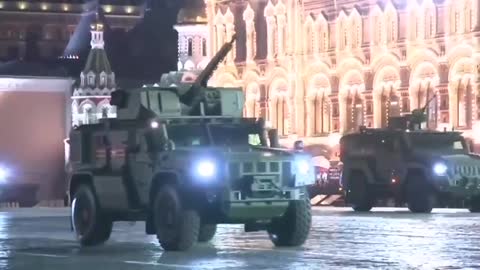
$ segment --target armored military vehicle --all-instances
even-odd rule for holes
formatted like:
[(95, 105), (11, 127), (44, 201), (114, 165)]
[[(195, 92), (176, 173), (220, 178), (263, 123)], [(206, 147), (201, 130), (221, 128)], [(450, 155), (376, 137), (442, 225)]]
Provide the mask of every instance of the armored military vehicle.
[(157, 86), (146, 86), (140, 89), (118, 90), (112, 93), (111, 103), (117, 107), (117, 118), (105, 119), (99, 123), (79, 126), (71, 132), (70, 141), (72, 173), (70, 177), (69, 191), (72, 202), (72, 226), (82, 246), (98, 245), (108, 240), (114, 221), (145, 221), (147, 234), (155, 234), (164, 250), (187, 250), (196, 242), (210, 241), (216, 233), (217, 224), (226, 223), (245, 224), (245, 232), (266, 230), (272, 242), (279, 246), (301, 246), (308, 236), (311, 224), (311, 210), (305, 186), (314, 183), (313, 167), (310, 161), (311, 156), (278, 148), (278, 138), (275, 130), (266, 130), (263, 120), (242, 117), (244, 99), (242, 89), (206, 87), (208, 78), (232, 47), (235, 38), (225, 44), (191, 85), (163, 81)]
[(397, 206), (406, 203), (410, 211), (424, 213), (431, 212), (433, 207), (460, 201), (466, 202), (472, 212), (480, 212), (480, 156), (470, 153), (468, 144), (460, 132), (452, 131), (436, 131), (421, 129), (426, 120), (425, 107), (414, 111), (411, 115), (391, 119), (388, 129), (374, 129), (360, 128), (359, 132), (348, 134), (342, 137), (340, 143), (343, 168), (341, 183), (345, 191), (346, 202), (352, 205), (354, 211), (369, 211), (379, 199), (394, 199)]

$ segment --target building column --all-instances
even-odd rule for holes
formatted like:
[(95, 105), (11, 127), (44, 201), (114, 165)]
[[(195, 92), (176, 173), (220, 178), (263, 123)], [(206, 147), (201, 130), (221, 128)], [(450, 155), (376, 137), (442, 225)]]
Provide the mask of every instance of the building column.
[(381, 127), (382, 119), (382, 99), (383, 89), (379, 91), (375, 91), (375, 89), (372, 94), (373, 102), (373, 127), (375, 128), (379, 128)]
[(277, 25), (278, 45), (278, 53), (280, 57), (283, 57), (285, 54), (285, 34), (286, 20), (286, 16), (282, 14), (277, 16)]
[(254, 26), (254, 22), (250, 20), (251, 21), (246, 21), (246, 59), (247, 63), (249, 63), (253, 62), (253, 44)]
[[(213, 23), (209, 23), (208, 26), (208, 41), (210, 45), (209, 48), (208, 52), (209, 56), (213, 55), (213, 52), (218, 49), (215, 46), (216, 37), (215, 34), (215, 26)], [(206, 3), (206, 11), (207, 19), (209, 22), (213, 22), (214, 20), (215, 9), (215, 5), (213, 1), (207, 0)]]
[(224, 41), (225, 28), (223, 24), (217, 24), (216, 27), (216, 33), (217, 43), (214, 49), (218, 51), (222, 45), (223, 45)]
[[(229, 42), (231, 39), (233, 35), (234, 31), (234, 25), (229, 23), (229, 24), (226, 25), (226, 36), (227, 40), (225, 41)], [(229, 64), (233, 64), (235, 56), (236, 47), (236, 43), (234, 43), (234, 45), (231, 51), (228, 53), (227, 58), (227, 63)]]
[(339, 98), (338, 102), (339, 106), (339, 131), (341, 134), (345, 133), (347, 127), (347, 123), (351, 120), (347, 118), (348, 115), (346, 111), (347, 107), (347, 101), (346, 96), (340, 95)]
[(267, 57), (269, 60), (273, 60), (274, 58), (274, 42), (275, 40), (273, 35), (274, 33), (275, 21), (275, 17), (271, 16), (270, 16), (268, 17), (267, 18), (267, 48), (268, 52)]

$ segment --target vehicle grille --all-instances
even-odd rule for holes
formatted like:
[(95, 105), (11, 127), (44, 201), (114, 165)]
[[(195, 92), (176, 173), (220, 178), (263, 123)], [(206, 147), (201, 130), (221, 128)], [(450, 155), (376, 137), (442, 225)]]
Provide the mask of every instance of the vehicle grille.
[(279, 175), (282, 181), (283, 185), (289, 185), (292, 176), (291, 173), (291, 162), (285, 161), (264, 161), (260, 162), (229, 162), (229, 174), (232, 180), (235, 181), (240, 179), (244, 176), (257, 175)]
[(464, 177), (473, 177), (480, 176), (480, 167), (475, 166), (459, 165), (460, 166), (455, 166), (454, 170), (454, 174), (456, 175), (460, 175)]

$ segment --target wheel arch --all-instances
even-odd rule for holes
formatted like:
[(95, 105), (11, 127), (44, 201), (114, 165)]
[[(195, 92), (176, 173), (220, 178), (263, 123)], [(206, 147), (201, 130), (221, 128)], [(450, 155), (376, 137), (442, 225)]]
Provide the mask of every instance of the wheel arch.
[(343, 184), (344, 186), (348, 186), (349, 180), (350, 182), (351, 175), (355, 173), (359, 173), (363, 174), (366, 179), (367, 183), (372, 183), (373, 181), (373, 177), (374, 177), (370, 170), (368, 168), (366, 164), (361, 163), (359, 164), (354, 164), (354, 165), (347, 168), (344, 167), (344, 169), (342, 173)]
[(147, 217), (145, 227), (146, 233), (150, 235), (155, 234), (155, 230), (153, 222), (153, 204), (155, 197), (156, 191), (161, 187), (166, 184), (178, 185), (180, 180), (180, 176), (177, 172), (173, 171), (159, 171), (154, 173), (152, 180), (150, 189), (149, 194), (149, 200), (148, 204)]
[(178, 173), (174, 171), (159, 171), (154, 174), (152, 179), (152, 183), (150, 189), (149, 198), (149, 202), (152, 203), (155, 195), (155, 192), (162, 186), (166, 184), (178, 185), (180, 180), (180, 177)]
[(68, 195), (69, 193), (69, 200), (71, 204), (75, 193), (79, 186), (83, 185), (82, 184), (90, 186), (95, 194), (96, 194), (95, 189), (93, 183), (93, 174), (89, 172), (81, 172), (77, 173), (74, 173), (70, 178), (69, 190)]

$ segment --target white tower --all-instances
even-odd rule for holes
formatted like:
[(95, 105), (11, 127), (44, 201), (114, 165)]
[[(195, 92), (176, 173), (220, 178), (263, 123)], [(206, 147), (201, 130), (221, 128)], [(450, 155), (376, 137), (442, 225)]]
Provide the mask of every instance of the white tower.
[(208, 31), (208, 26), (204, 9), (185, 9), (180, 10), (175, 27), (178, 33), (178, 50), (179, 54), (178, 69), (180, 71), (195, 71), (203, 69), (207, 64), (210, 58), (209, 52)]
[(116, 109), (109, 104), (110, 96), (111, 92), (115, 90), (115, 75), (111, 68), (107, 55), (104, 49), (105, 44), (103, 37), (104, 25), (100, 20), (97, 13), (94, 21), (91, 25), (91, 50), (88, 56), (86, 64), (80, 76), (80, 84), (74, 91), (72, 97), (72, 124), (77, 125), (95, 123), (101, 118), (116, 117)]

